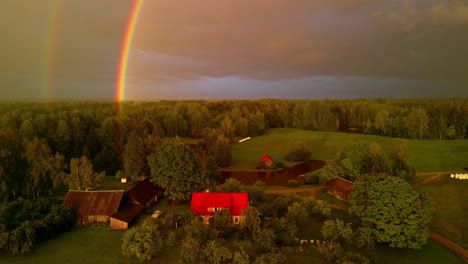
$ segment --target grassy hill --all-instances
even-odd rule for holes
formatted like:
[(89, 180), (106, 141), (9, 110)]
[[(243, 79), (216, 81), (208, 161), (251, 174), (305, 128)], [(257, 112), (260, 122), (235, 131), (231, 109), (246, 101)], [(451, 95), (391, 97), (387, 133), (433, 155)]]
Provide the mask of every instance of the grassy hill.
[[(297, 141), (304, 141), (311, 147), (312, 153), (314, 159), (330, 159), (334, 158), (337, 152), (342, 152), (353, 143), (361, 141), (370, 142), (377, 142), (387, 151), (391, 150), (394, 138), (372, 135), (331, 132), (321, 132), (296, 129), (282, 128), (268, 130), (263, 136), (256, 137), (244, 142), (233, 145), (233, 159), (230, 167), (235, 168), (252, 168), (258, 166), (258, 160), (264, 152), (268, 152), (274, 158), (288, 165), (293, 164), (285, 161), (283, 157), (287, 150), (289, 143)], [(465, 167), (468, 167), (468, 140), (408, 140), (408, 147), (412, 161), (418, 172), (433, 171), (460, 170)]]

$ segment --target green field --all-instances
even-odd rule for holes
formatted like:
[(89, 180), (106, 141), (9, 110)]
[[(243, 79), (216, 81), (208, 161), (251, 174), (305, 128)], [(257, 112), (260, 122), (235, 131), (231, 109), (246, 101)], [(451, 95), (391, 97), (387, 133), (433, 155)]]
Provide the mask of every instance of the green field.
[[(387, 151), (391, 150), (393, 144), (394, 138), (381, 136), (331, 132), (322, 132), (301, 130), (299, 129), (280, 128), (268, 130), (263, 136), (256, 137), (244, 142), (233, 145), (231, 168), (255, 168), (258, 164), (258, 159), (262, 156), (264, 152), (268, 152), (274, 159), (282, 162), (287, 165), (292, 165), (292, 163), (285, 161), (283, 157), (287, 150), (290, 142), (303, 141), (310, 146), (312, 153), (312, 158), (321, 160), (332, 159), (335, 157), (337, 152), (342, 152), (353, 143), (361, 141), (370, 142), (377, 142)], [(418, 172), (433, 171), (461, 170), (465, 167), (468, 167), (468, 140), (408, 140), (408, 147), (412, 161)]]
[(430, 225), (430, 229), (465, 248), (468, 248), (468, 180), (462, 180), (450, 179), (450, 175), (443, 175), (442, 177), (438, 178), (426, 185), (417, 187), (420, 192), (426, 193), (432, 198), (434, 206), (437, 209), (433, 215), (433, 219)]

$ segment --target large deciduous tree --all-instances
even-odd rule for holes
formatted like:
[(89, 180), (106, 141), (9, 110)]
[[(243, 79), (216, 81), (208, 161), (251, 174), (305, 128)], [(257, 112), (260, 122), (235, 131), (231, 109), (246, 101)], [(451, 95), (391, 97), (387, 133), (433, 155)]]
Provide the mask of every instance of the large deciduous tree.
[(105, 174), (105, 172), (98, 173), (93, 171), (93, 166), (89, 159), (85, 155), (80, 158), (72, 158), (70, 162), (70, 173), (67, 178), (67, 181), (70, 189), (85, 190), (92, 190), (97, 188), (102, 178)]
[(390, 159), (392, 160), (392, 174), (405, 180), (409, 182), (413, 182), (415, 175), (415, 169), (411, 166), (407, 146), (407, 141), (400, 139), (395, 139), (392, 151), (390, 155)]
[(428, 234), (428, 226), (433, 211), (430, 199), (426, 196), (417, 192), (412, 186), (400, 178), (388, 176), (387, 177), (366, 175), (358, 178), (353, 187), (353, 192), (350, 197), (351, 211), (361, 219), (363, 226), (371, 229), (373, 234), (378, 242), (388, 243), (390, 247), (418, 249), (427, 242)]
[(406, 118), (406, 126), (408, 133), (411, 138), (423, 139), (426, 135), (428, 131), (429, 118), (427, 115), (426, 110), (425, 110), (421, 108), (412, 108), (411, 112), (410, 112)]
[(217, 165), (221, 167), (225, 167), (230, 165), (232, 157), (232, 148), (230, 140), (223, 135), (221, 134), (222, 135), (218, 135), (218, 137), (213, 147), (213, 151)]
[(148, 159), (151, 170), (151, 181), (163, 187), (173, 200), (172, 211), (172, 219), (174, 216), (174, 205), (175, 199), (190, 199), (192, 192), (200, 191), (209, 185), (209, 181), (204, 172), (199, 158), (194, 152), (183, 145), (184, 144), (173, 142), (166, 142), (161, 145), (155, 153), (151, 155)]

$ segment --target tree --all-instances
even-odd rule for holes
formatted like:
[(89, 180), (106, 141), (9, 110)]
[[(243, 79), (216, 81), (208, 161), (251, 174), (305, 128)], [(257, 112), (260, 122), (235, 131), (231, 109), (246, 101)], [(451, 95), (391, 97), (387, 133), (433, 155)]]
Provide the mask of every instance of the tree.
[(409, 159), (409, 155), (407, 147), (407, 142), (401, 139), (395, 139), (392, 151), (390, 155), (390, 159), (392, 160), (392, 171), (393, 175), (401, 178), (406, 181), (410, 182), (414, 181), (415, 173), (415, 169), (411, 165)]
[(406, 118), (406, 127), (408, 131), (409, 136), (412, 138), (416, 138), (423, 139), (426, 135), (428, 131), (429, 118), (428, 117), (425, 110), (421, 108), (412, 108), (411, 112), (410, 112)]
[(225, 209), (214, 213), (212, 217), (209, 220), (210, 225), (213, 229), (217, 230), (222, 237), (226, 237), (231, 234), (233, 226), (232, 218), (230, 214), (229, 210)]
[(233, 124), (231, 119), (226, 114), (226, 116), (221, 122), (221, 131), (227, 139), (231, 142), (235, 141), (234, 140), (235, 134), (235, 128)]
[(70, 173), (67, 178), (66, 182), (67, 181), (70, 189), (81, 190), (92, 190), (98, 187), (101, 180), (104, 176), (105, 172), (98, 173), (94, 172), (92, 164), (86, 156), (79, 158), (72, 158), (70, 162)]
[(373, 233), (371, 229), (366, 227), (359, 227), (356, 233), (356, 245), (359, 247), (370, 248), (374, 248), (375, 244), (375, 239), (373, 235)]
[(232, 147), (230, 142), (228, 138), (227, 138), (222, 135), (218, 135), (218, 137), (213, 147), (213, 151), (217, 165), (221, 167), (225, 167), (229, 165), (231, 161), (232, 157)]
[(215, 157), (212, 155), (207, 155), (204, 167), (204, 172), (211, 186), (214, 186), (220, 183), (222, 179), (222, 177), (218, 166), (217, 166)]
[(273, 229), (263, 228), (256, 230), (253, 234), (253, 239), (254, 241), (257, 245), (259, 247), (264, 251), (262, 252), (272, 252), (276, 250), (276, 246), (275, 242), (276, 238), (276, 235)]
[(148, 176), (150, 173), (150, 168), (147, 159), (153, 150), (156, 144), (157, 139), (152, 135), (145, 132), (132, 131), (129, 136), (126, 143), (124, 150), (124, 174), (130, 181), (135, 180), (143, 176)]
[(262, 255), (255, 260), (254, 264), (279, 264), (286, 263), (287, 259), (282, 253), (267, 253)]
[(297, 142), (290, 144), (287, 152), (285, 156), (285, 159), (289, 161), (296, 161), (294, 162), (305, 161), (309, 159), (310, 159), (311, 153), (310, 149), (308, 148), (304, 142)]
[(162, 235), (160, 231), (158, 226), (153, 224), (144, 224), (146, 225), (134, 227), (125, 232), (122, 238), (122, 254), (129, 257), (133, 256), (137, 257), (140, 261), (149, 260), (154, 256), (159, 254), (163, 252), (165, 239)]
[(179, 143), (173, 142), (166, 142), (159, 147), (157, 151), (148, 158), (149, 164), (151, 168), (151, 181), (166, 189), (166, 191), (173, 200), (172, 207), (172, 221), (174, 221), (174, 207), (175, 199), (188, 199), (191, 197), (191, 193), (201, 190), (207, 187), (209, 183), (203, 170), (199, 157), (191, 150)]
[(203, 251), (209, 263), (217, 264), (226, 263), (230, 263), (230, 260), (232, 260), (232, 255), (233, 255), (230, 250), (224, 246), (223, 246), (221, 242), (217, 240), (214, 240), (209, 242), (206, 246)]
[(428, 234), (428, 226), (433, 211), (430, 199), (426, 196), (420, 194), (415, 190), (408, 183), (401, 179), (396, 177), (372, 177), (368, 176), (355, 181), (353, 188), (353, 192), (350, 197), (351, 211), (361, 219), (363, 227), (371, 228), (373, 234), (378, 242), (389, 243), (390, 247), (396, 247), (401, 248), (405, 247), (418, 249), (427, 242)]
[(307, 211), (301, 203), (297, 202), (295, 202), (290, 206), (288, 207), (287, 212), (285, 216), (291, 223), (295, 223), (297, 227), (298, 226), (306, 222), (309, 215)]
[(56, 187), (63, 182), (65, 165), (63, 155), (57, 154), (52, 156), (52, 152), (44, 139), (33, 138), (32, 140), (26, 140), (23, 142), (25, 150), (22, 155), (28, 161), (28, 172), (31, 178), (31, 185), (34, 189), (33, 194), (36, 198), (45, 192), (49, 192), (52, 187)]
[(375, 125), (376, 129), (380, 131), (382, 135), (387, 135), (387, 126), (389, 118), (389, 112), (384, 109), (384, 110), (379, 111), (376, 115), (375, 120)]
[(257, 209), (253, 207), (250, 207), (246, 209), (242, 209), (242, 214), (244, 217), (243, 221), (241, 223), (242, 228), (243, 228), (250, 233), (254, 232), (260, 228), (261, 221), (260, 218), (260, 213)]
[(334, 220), (326, 220), (323, 225), (322, 228), (321, 232), (324, 238), (328, 240), (329, 239), (333, 241), (337, 241), (341, 240), (347, 242), (347, 243), (351, 243), (353, 236), (352, 224), (351, 223), (347, 223), (345, 224), (342, 220), (336, 219)]
[(205, 262), (205, 256), (203, 253), (202, 248), (202, 244), (197, 240), (189, 236), (187, 236), (183, 239), (181, 247), (181, 252), (180, 254), (183, 261), (183, 262), (188, 263), (201, 263)]
[(239, 250), (241, 251), (236, 251), (233, 256), (232, 263), (233, 264), (250, 264), (250, 260), (248, 255), (245, 253), (243, 249)]

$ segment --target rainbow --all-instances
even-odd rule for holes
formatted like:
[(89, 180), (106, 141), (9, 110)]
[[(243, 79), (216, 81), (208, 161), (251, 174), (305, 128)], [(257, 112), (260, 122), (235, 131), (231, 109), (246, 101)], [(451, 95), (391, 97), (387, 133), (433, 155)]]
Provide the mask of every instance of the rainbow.
[(124, 101), (125, 92), (126, 78), (129, 55), (134, 35), (135, 29), (140, 13), (144, 0), (134, 0), (133, 5), (126, 28), (122, 46), (120, 54), (120, 58), (117, 77), (117, 81), (115, 95), (115, 100), (119, 103)]
[(53, 0), (52, 4), (52, 8), (50, 12), (49, 18), (47, 22), (47, 29), (46, 36), (44, 44), (45, 49), (44, 54), (44, 60), (43, 84), (42, 97), (46, 100), (51, 100), (53, 97), (53, 64), (55, 61), (55, 55), (54, 51), (58, 48), (56, 47), (60, 14), (63, 4), (61, 0)]

